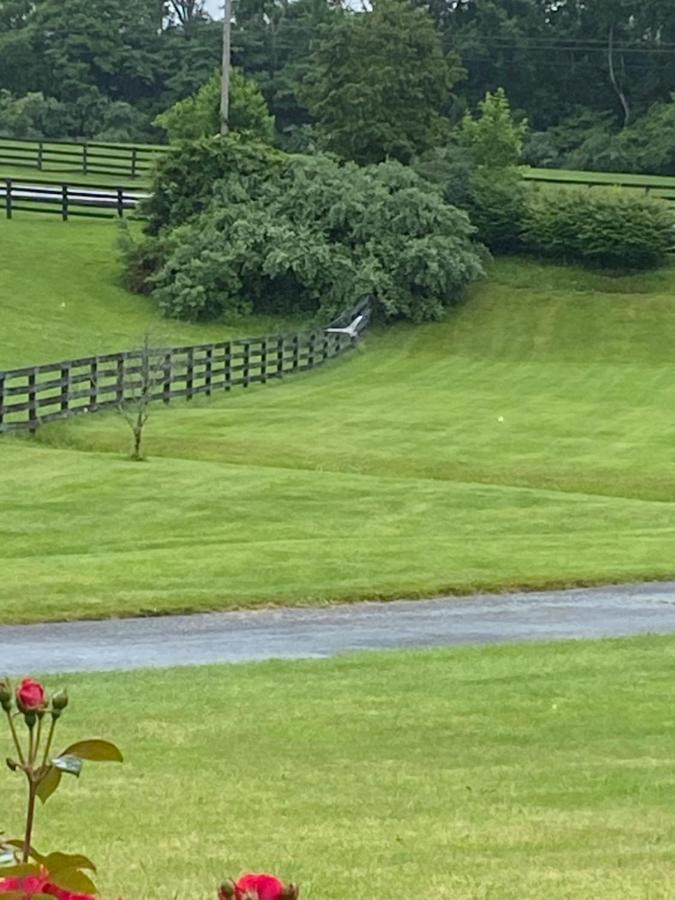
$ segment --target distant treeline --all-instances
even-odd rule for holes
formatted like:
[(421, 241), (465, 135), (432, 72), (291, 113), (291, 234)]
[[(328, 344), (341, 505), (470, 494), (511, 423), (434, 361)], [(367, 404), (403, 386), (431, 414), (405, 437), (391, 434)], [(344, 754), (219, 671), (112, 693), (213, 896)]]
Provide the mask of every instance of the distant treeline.
[[(388, 104), (396, 121), (405, 122), (418, 108), (405, 103), (407, 77), (415, 77), (401, 36), (407, 12), (416, 7), (418, 29), (432, 28), (434, 45), (414, 45), (427, 61), (442, 57), (447, 68), (428, 68), (409, 95), (423, 96), (435, 115), (420, 121), (421, 138), (412, 148), (416, 153), (448, 141), (448, 130), (489, 90), (504, 87), (517, 116), (529, 122), (524, 158), (531, 164), (675, 174), (675, 106), (670, 93), (675, 85), (675, 3), (669, 0), (433, 0), (409, 3), (402, 0), (378, 0), (368, 12), (331, 0), (234, 0), (233, 65), (256, 81), (274, 119), (275, 141), (290, 150), (337, 149), (341, 155), (373, 161), (378, 153), (341, 144), (342, 123), (334, 119), (336, 109), (372, 122), (372, 103)], [(166, 139), (166, 130), (154, 122), (157, 116), (206, 85), (220, 62), (222, 23), (211, 20), (197, 0), (4, 0), (0, 4), (0, 136), (24, 138), (82, 138), (109, 141), (156, 141)], [(359, 88), (351, 98), (341, 67), (346, 47), (351, 83)], [(411, 151), (388, 138), (386, 154), (402, 158)], [(372, 51), (384, 41), (391, 51), (387, 60)], [(384, 85), (377, 98), (368, 95), (368, 85)]]

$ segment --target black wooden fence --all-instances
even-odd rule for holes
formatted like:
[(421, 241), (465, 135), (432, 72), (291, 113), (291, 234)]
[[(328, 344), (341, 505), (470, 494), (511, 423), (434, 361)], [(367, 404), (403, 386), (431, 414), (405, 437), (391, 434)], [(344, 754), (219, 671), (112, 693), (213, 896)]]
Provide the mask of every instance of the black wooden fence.
[(33, 432), (42, 424), (60, 418), (138, 403), (143, 397), (168, 403), (175, 398), (189, 399), (201, 394), (210, 395), (240, 386), (244, 387), (312, 369), (354, 347), (370, 318), (370, 302), (364, 300), (326, 328), (298, 333), (256, 337), (194, 346), (166, 348), (148, 348), (64, 361), (0, 372), (0, 432), (27, 429)]
[(35, 212), (59, 215), (65, 222), (72, 216), (98, 218), (123, 217), (130, 212), (135, 211), (138, 205), (147, 195), (127, 187), (113, 187), (102, 185), (70, 183), (58, 183), (37, 179), (26, 180), (13, 178), (0, 179), (0, 210), (4, 210), (7, 219), (12, 219), (16, 212)]
[(149, 175), (154, 165), (168, 150), (168, 146), (156, 145), (137, 146), (88, 142), (51, 141), (41, 140), (30, 141), (0, 138), (0, 164), (38, 169), (37, 170), (112, 176), (132, 179)]

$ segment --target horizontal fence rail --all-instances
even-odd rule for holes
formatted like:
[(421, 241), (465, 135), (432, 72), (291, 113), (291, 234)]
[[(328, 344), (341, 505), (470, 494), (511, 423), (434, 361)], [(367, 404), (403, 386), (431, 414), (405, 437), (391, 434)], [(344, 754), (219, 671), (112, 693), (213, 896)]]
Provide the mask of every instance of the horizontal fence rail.
[(297, 333), (239, 339), (215, 343), (171, 348), (148, 348), (69, 360), (0, 372), (0, 433), (18, 430), (36, 431), (40, 425), (56, 419), (113, 408), (123, 408), (147, 399), (167, 403), (176, 398), (190, 399), (200, 394), (209, 395), (259, 383), (312, 369), (354, 347), (370, 320), (370, 301), (365, 299), (326, 328)]
[(151, 146), (118, 145), (92, 142), (76, 142), (44, 140), (31, 141), (0, 138), (0, 164), (32, 168), (43, 171), (78, 172), (85, 175), (108, 175), (133, 179), (148, 175), (152, 170), (156, 161), (164, 155), (169, 148), (161, 145)]
[(72, 216), (96, 218), (123, 217), (128, 214), (135, 212), (140, 202), (149, 195), (127, 187), (114, 187), (99, 185), (68, 183), (58, 183), (36, 179), (24, 180), (13, 178), (0, 179), (0, 210), (4, 209), (6, 218), (11, 219), (17, 211), (58, 214), (65, 222)]

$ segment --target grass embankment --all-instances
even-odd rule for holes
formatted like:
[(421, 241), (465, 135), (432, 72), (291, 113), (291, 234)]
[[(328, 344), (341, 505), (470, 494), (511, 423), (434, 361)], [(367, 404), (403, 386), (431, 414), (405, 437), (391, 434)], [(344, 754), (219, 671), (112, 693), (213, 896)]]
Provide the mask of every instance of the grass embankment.
[(235, 325), (216, 324), (200, 325), (171, 321), (160, 317), (153, 301), (128, 293), (119, 283), (120, 270), (116, 252), (117, 228), (114, 222), (86, 221), (63, 222), (25, 213), (25, 217), (8, 222), (0, 219), (0, 250), (2, 270), (0, 281), (0, 370), (61, 359), (115, 351), (139, 346), (147, 330), (153, 342), (162, 345), (179, 345), (219, 340), (279, 328), (277, 319), (256, 317), (244, 318)]
[[(41, 430), (38, 443), (7, 438), (0, 441), (1, 558), (0, 621), (9, 621), (293, 603), (674, 576), (675, 518), (673, 368), (670, 336), (675, 328), (675, 269), (617, 278), (525, 260), (501, 260), (465, 304), (440, 324), (396, 327), (370, 336), (356, 355), (303, 378), (155, 411), (147, 428), (149, 462), (139, 466), (124, 459), (129, 437), (124, 423), (116, 415), (87, 417)], [(148, 301), (126, 295), (115, 283), (116, 270), (109, 254), (113, 236), (105, 225), (13, 222), (2, 228), (0, 241), (13, 241), (1, 287), (6, 365), (125, 346), (152, 316)], [(61, 299), (79, 310), (61, 329)], [(210, 330), (173, 324), (185, 340)]]
[[(102, 896), (141, 900), (212, 900), (220, 877), (247, 869), (270, 869), (301, 882), (305, 900), (417, 897), (516, 900), (595, 898), (623, 900), (672, 897), (675, 861), (673, 670), (675, 666), (675, 638), (642, 639), (348, 656), (329, 661), (281, 663), (65, 678), (72, 697), (58, 745), (93, 733), (116, 739), (126, 754), (125, 766), (88, 766), (80, 780), (68, 779), (37, 820), (36, 846), (86, 852), (100, 865)], [(18, 829), (22, 781), (4, 774), (2, 827)], [(10, 749), (2, 731), (3, 755)]]

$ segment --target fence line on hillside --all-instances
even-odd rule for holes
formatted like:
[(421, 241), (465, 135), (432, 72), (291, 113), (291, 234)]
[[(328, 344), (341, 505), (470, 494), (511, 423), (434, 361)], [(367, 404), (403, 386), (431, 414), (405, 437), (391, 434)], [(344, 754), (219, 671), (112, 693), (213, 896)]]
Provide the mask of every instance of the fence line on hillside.
[(86, 175), (109, 175), (134, 179), (150, 173), (156, 160), (162, 157), (169, 148), (161, 145), (118, 145), (94, 142), (81, 142), (50, 140), (19, 140), (0, 138), (0, 164), (32, 168), (44, 171), (77, 172)]
[(149, 195), (127, 187), (114, 187), (92, 184), (60, 183), (37, 179), (24, 180), (13, 178), (0, 179), (0, 210), (4, 209), (6, 218), (12, 219), (16, 211), (45, 213), (59, 215), (64, 222), (72, 216), (97, 218), (124, 217), (127, 213), (135, 211), (139, 203)]
[(113, 408), (119, 408), (136, 401), (142, 396), (167, 403), (176, 398), (190, 399), (196, 395), (230, 391), (235, 385), (244, 387), (312, 369), (352, 349), (369, 323), (371, 310), (370, 299), (365, 299), (326, 327), (308, 331), (240, 339), (199, 345), (164, 348), (147, 348), (68, 360), (0, 372), (0, 433), (18, 430), (36, 431), (40, 425), (56, 419)]
[(626, 189), (641, 190), (647, 195), (653, 194), (657, 198), (672, 202), (675, 201), (675, 185), (663, 184), (656, 184), (645, 182), (623, 181), (618, 173), (615, 181), (602, 180), (592, 173), (573, 178), (564, 177), (553, 174), (540, 174), (543, 170), (537, 173), (523, 172), (524, 179), (532, 183), (536, 183), (577, 186), (591, 187), (620, 187)]

